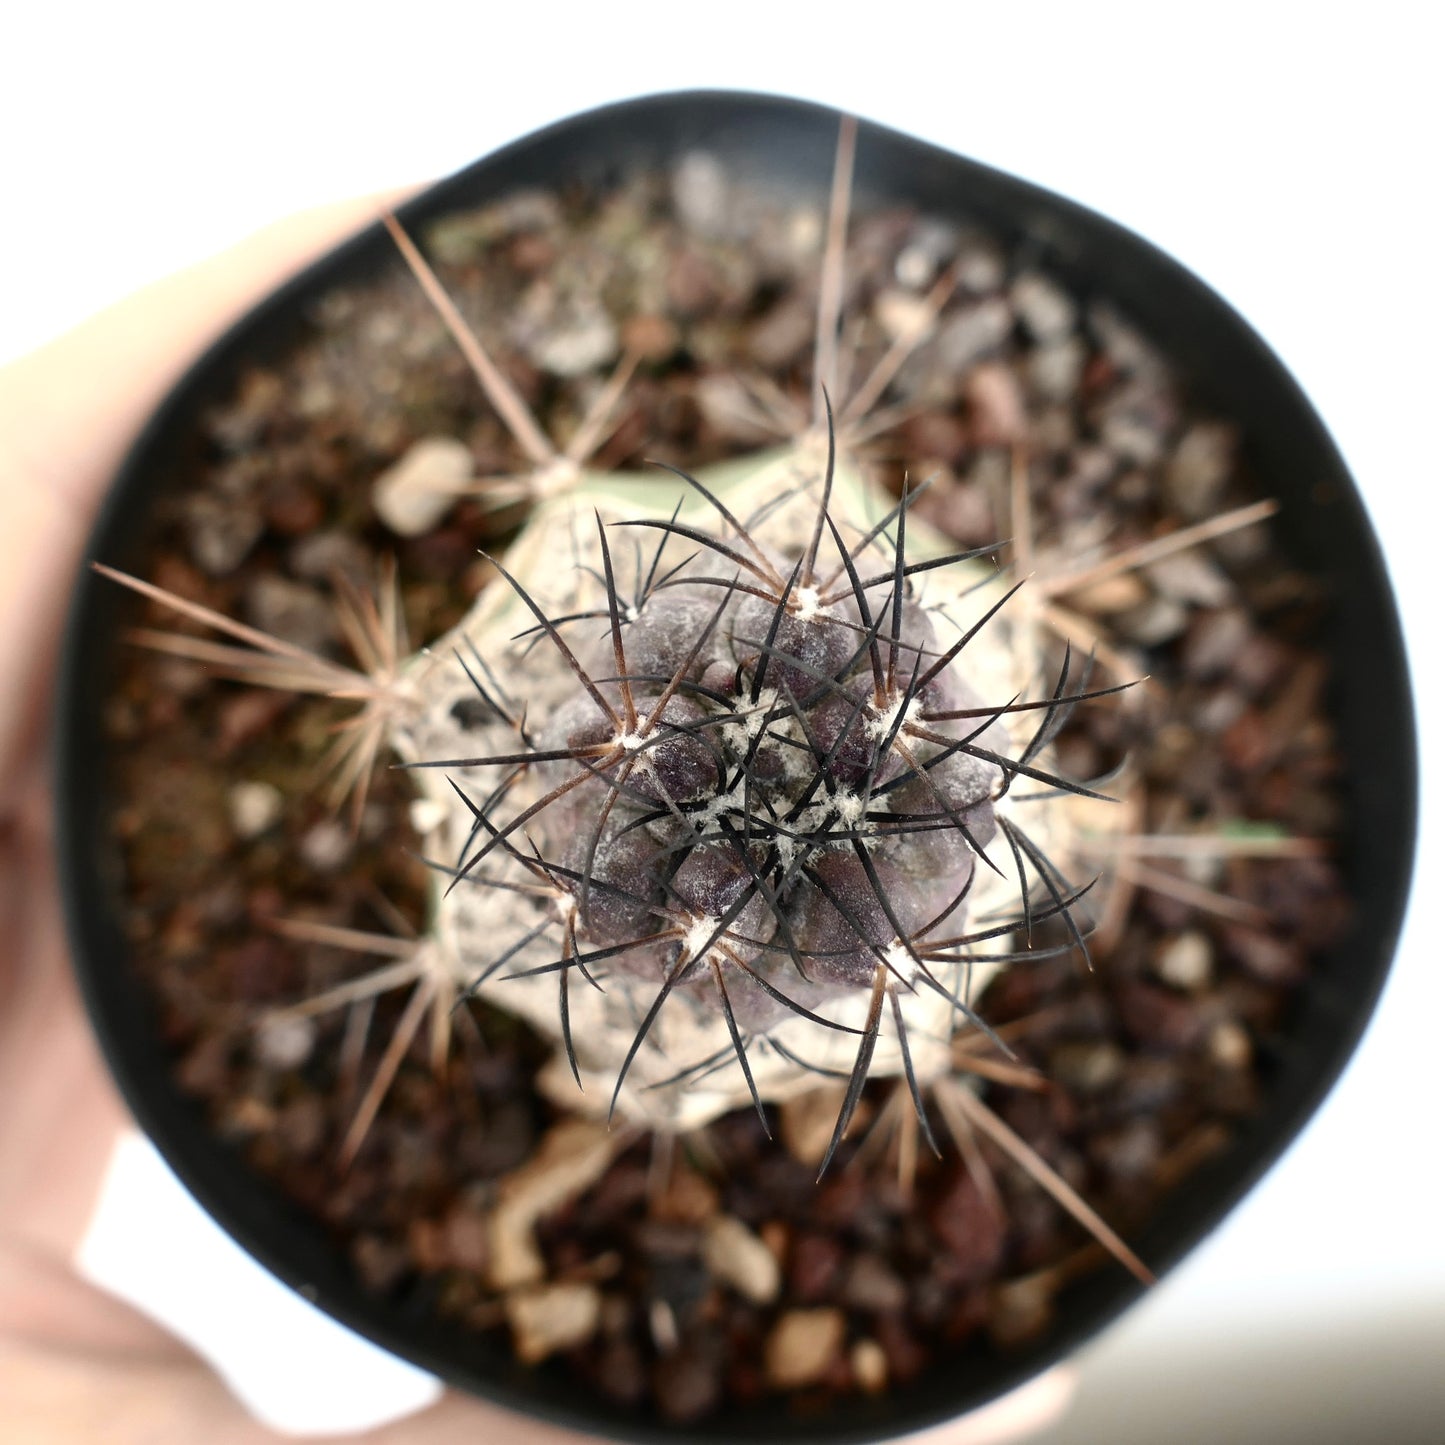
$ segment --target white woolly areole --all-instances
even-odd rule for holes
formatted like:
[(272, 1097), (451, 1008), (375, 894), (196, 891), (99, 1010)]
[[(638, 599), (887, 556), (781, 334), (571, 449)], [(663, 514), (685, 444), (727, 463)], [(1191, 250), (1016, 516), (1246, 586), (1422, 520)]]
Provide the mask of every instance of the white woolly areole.
[(690, 960), (695, 960), (704, 956), (710, 945), (716, 943), (721, 935), (719, 927), (720, 922), (718, 918), (706, 915), (694, 918), (686, 930), (683, 937), (684, 956)]
[(884, 961), (894, 979), (905, 987), (911, 987), (919, 976), (920, 970), (918, 962), (903, 942), (896, 938), (884, 951)]
[(797, 589), (793, 595), (797, 603), (795, 615), (802, 622), (812, 621), (823, 611), (819, 589), (810, 586)]
[(879, 710), (871, 706), (864, 711), (863, 722), (865, 736), (871, 741), (877, 741), (888, 736), (893, 732), (901, 710), (903, 715), (902, 722), (897, 724), (900, 730), (904, 724), (914, 721), (921, 708), (921, 701), (916, 697), (905, 701), (905, 695), (900, 692), (892, 695), (883, 709)]

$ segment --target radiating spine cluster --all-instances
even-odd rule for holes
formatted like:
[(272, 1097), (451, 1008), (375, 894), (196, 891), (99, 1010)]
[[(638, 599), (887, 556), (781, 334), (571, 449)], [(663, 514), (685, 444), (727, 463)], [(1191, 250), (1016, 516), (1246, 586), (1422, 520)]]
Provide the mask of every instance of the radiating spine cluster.
[[(466, 621), (452, 641), (474, 699), (513, 743), (492, 753), (445, 751), (435, 721), (467, 714), (447, 690), (401, 750), (424, 772), (445, 772), (465, 825), (442, 914), (454, 913), (474, 942), (457, 948), (491, 998), (513, 1007), (523, 981), (555, 978), (550, 1024), (578, 1084), (609, 1069), (611, 1110), (645, 1049), (653, 1065), (626, 1111), (654, 1125), (696, 1121), (751, 1097), (755, 1107), (833, 1072), (849, 1079), (832, 1146), (843, 1137), (888, 1020), (893, 1049), (880, 1071), (904, 1075), (926, 1131), (921, 1084), (947, 1066), (947, 1036), (961, 1023), (982, 1027), (969, 1002), (973, 975), (1004, 956), (979, 947), (1056, 914), (1080, 946), (1079, 895), (1024, 829), (997, 810), (1014, 781), (1097, 798), (1042, 766), (1038, 758), (1074, 703), (1119, 689), (1083, 692), (1066, 665), (1042, 700), (986, 699), (968, 680), (974, 651), (1000, 646), (987, 632), (1013, 592), (1008, 590), (964, 628), (921, 602), (923, 576), (977, 563), (980, 553), (908, 555), (910, 494), (874, 523), (836, 518), (832, 448), (821, 475), (778, 490), (745, 522), (698, 478), (681, 478), (711, 526), (668, 516), (583, 519), (578, 499), (557, 506), (559, 528), (589, 534), (590, 554), (575, 558), (571, 609), (555, 615), (501, 563), (497, 568), (525, 627), (509, 638), (496, 620)], [(979, 869), (1012, 879), (1011, 917), (967, 931), (966, 908)], [(630, 1001), (589, 1026), (579, 1057), (573, 983)], [(736, 1061), (746, 1093), (700, 1107), (693, 1085)], [(499, 687), (487, 655), (548, 706), (538, 725)], [(635, 588), (619, 585), (614, 539), (633, 534)], [(1002, 720), (1031, 712), (1039, 721), (1016, 747)], [(658, 1026), (668, 1006), (694, 1026), (663, 1041)], [(829, 1036), (826, 1065), (810, 1064), (799, 1039)], [(484, 794), (455, 781), (475, 770), (501, 779)], [(753, 1043), (765, 1047), (769, 1066), (761, 1082), (749, 1054)], [(925, 1033), (928, 1062), (920, 1068), (909, 1030)]]

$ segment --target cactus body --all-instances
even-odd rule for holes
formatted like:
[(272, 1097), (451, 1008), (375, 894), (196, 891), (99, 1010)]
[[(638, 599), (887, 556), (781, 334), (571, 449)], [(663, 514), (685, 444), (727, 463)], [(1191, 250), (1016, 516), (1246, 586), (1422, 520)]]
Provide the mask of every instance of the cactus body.
[(541, 508), (503, 562), (515, 585), (497, 582), (423, 666), (425, 703), (394, 740), (441, 809), (437, 852), (457, 861), (439, 892), (437, 930), (460, 981), (559, 1040), (551, 1088), (652, 1127), (688, 1128), (754, 1099), (778, 1100), (817, 1085), (820, 1074), (904, 1074), (927, 1081), (948, 1069), (950, 1038), (993, 965), (969, 960), (967, 917), (1019, 910), (1019, 878), (992, 863), (1017, 744), (1000, 709), (1019, 691), (1006, 621), (989, 613), (1002, 593), (986, 561), (948, 558), (945, 543), (845, 466), (801, 450), (687, 482), (671, 477), (595, 481)]

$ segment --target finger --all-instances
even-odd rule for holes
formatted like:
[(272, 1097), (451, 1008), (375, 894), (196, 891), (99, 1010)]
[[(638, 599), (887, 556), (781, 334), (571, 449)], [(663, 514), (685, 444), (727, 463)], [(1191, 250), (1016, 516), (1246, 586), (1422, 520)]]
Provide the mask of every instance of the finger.
[(59, 911), (48, 817), (33, 794), (23, 811), (0, 825), (0, 1102), (0, 1237), (44, 1257), (67, 1260), (92, 1214), (107, 1160), (126, 1115), (81, 1007), (74, 978), (65, 964), (66, 948)]
[(35, 353), (0, 370), (0, 613), (7, 621), (0, 633), (0, 817), (12, 806), (17, 771), (32, 756), (37, 724), (49, 702), (49, 682), (68, 588), (102, 493), (142, 422), (198, 353), (249, 307), (286, 278), (402, 197), (398, 192), (321, 207), (266, 228), (219, 256), (144, 289)]
[(1009, 1442), (1025, 1440), (1062, 1417), (1077, 1391), (1077, 1371), (1071, 1366), (1059, 1366), (1002, 1397), (952, 1423), (909, 1438), (909, 1445), (1005, 1445)]

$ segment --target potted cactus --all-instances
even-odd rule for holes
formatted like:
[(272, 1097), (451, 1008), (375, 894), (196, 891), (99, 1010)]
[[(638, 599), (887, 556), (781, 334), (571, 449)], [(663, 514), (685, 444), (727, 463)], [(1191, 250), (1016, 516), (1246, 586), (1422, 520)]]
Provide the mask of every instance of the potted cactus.
[[(99, 1029), (138, 1115), (197, 1194), (261, 1260), (367, 1334), (470, 1388), (595, 1431), (881, 1437), (959, 1412), (1023, 1379), (1115, 1313), (1236, 1201), (1317, 1102), (1357, 1036), (1390, 956), (1408, 865), (1409, 833), (1373, 828), (1380, 797), (1413, 797), (1409, 705), (1389, 591), (1345, 472), (1305, 402), (1256, 338), (1203, 287), (1142, 243), (1071, 205), (901, 138), (787, 101), (666, 97), (567, 122), (440, 186), (288, 287), (233, 333), (179, 388), (127, 463), (78, 598), (62, 713), (62, 821), (77, 958)], [(1351, 788), (1350, 764), (1366, 755), (1398, 775), (1368, 796)], [(1329, 679), (1317, 640), (1325, 624), (1352, 670)], [(140, 630), (116, 628), (117, 583), (132, 593)], [(559, 1379), (584, 1380), (589, 1404), (558, 1404)]]

